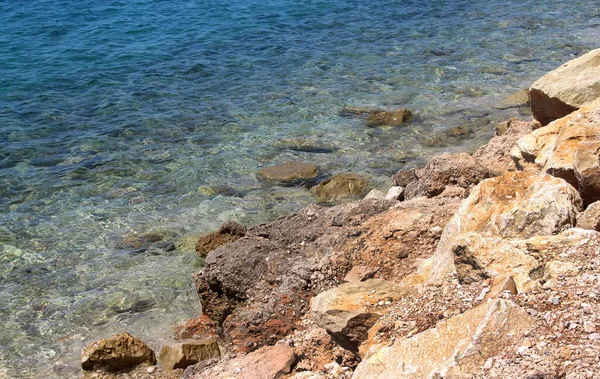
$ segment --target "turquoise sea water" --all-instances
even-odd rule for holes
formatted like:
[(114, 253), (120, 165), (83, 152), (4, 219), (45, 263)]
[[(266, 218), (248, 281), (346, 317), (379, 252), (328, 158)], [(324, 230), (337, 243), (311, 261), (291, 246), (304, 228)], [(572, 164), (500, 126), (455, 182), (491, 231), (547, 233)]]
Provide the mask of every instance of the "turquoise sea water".
[[(393, 171), (420, 164), (436, 152), (471, 150), (491, 136), (494, 123), (508, 117), (530, 117), (525, 109), (494, 110), (506, 95), (527, 87), (538, 77), (566, 61), (600, 45), (600, 7), (593, 1), (354, 1), (235, 0), (231, 1), (108, 1), (36, 0), (28, 1), (0, 1), (0, 321), (0, 377), (78, 377), (78, 354), (84, 343), (126, 329), (158, 348), (176, 323), (198, 314), (199, 307), (190, 276), (200, 265), (192, 250), (193, 234), (212, 230), (232, 218), (250, 226), (296, 210), (314, 200), (304, 187), (280, 187), (257, 179), (256, 172), (266, 166), (292, 159), (317, 164), (325, 176), (350, 171), (368, 176), (376, 187), (385, 188)], [(361, 120), (342, 117), (339, 113), (344, 106), (411, 108), (417, 117), (403, 128), (366, 128)], [(151, 232), (167, 237), (148, 252), (123, 245), (124, 238)], [(449, 138), (446, 130), (463, 125), (473, 132), (465, 139)]]

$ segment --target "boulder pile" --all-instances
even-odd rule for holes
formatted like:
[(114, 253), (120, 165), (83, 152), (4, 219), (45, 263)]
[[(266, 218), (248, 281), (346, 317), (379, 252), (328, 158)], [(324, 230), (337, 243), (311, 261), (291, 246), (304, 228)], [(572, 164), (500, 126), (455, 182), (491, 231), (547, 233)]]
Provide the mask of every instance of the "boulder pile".
[[(328, 208), (312, 205), (297, 213), (247, 230), (206, 254), (206, 266), (194, 276), (205, 317), (212, 320), (217, 338), (211, 352), (186, 368), (183, 378), (259, 378), (314, 379), (337, 378), (592, 378), (600, 376), (600, 111), (598, 87), (600, 51), (593, 51), (537, 81), (529, 91), (535, 121), (509, 120), (498, 125), (491, 141), (473, 154), (446, 154), (433, 158), (425, 168), (399, 172), (393, 177), (394, 195), (387, 196), (375, 190), (360, 201)], [(152, 365), (154, 357), (149, 355), (139, 361)], [(102, 363), (84, 363), (86, 371)], [(197, 334), (180, 331), (182, 335), (202, 338)], [(582, 80), (565, 79), (565, 75), (575, 75)]]

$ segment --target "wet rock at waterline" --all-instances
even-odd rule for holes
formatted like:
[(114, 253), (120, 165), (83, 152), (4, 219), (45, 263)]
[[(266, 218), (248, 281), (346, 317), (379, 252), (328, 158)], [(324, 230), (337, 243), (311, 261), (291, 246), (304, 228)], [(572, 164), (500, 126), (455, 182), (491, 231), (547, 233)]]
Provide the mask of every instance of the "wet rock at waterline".
[(346, 173), (336, 175), (331, 178), (324, 181), (315, 186), (310, 189), (311, 193), (316, 197), (319, 202), (333, 202), (344, 199), (364, 196), (368, 189), (369, 183), (367, 179), (357, 174)]
[(407, 109), (402, 109), (390, 112), (386, 111), (370, 112), (367, 121), (367, 127), (386, 126), (399, 126), (412, 118), (412, 112)]
[(531, 107), (534, 117), (544, 125), (565, 116), (579, 108), (584, 104), (600, 97), (600, 49), (590, 51), (584, 55), (568, 62), (551, 72), (545, 75), (532, 84), (529, 91), (531, 102)]
[(152, 365), (156, 363), (156, 358), (154, 352), (145, 343), (125, 332), (117, 335), (91, 343), (82, 350), (81, 357), (81, 366), (83, 370), (97, 370), (116, 371), (131, 368), (140, 364), (147, 364)]
[(259, 177), (267, 180), (271, 180), (283, 182), (293, 182), (313, 179), (318, 176), (318, 170), (317, 166), (310, 164), (299, 162), (286, 162), (265, 168), (259, 171)]
[(232, 221), (222, 225), (217, 232), (210, 233), (199, 238), (195, 246), (195, 250), (200, 257), (205, 257), (209, 252), (221, 246), (234, 241), (244, 236), (246, 232), (246, 228), (242, 225), (234, 221)]

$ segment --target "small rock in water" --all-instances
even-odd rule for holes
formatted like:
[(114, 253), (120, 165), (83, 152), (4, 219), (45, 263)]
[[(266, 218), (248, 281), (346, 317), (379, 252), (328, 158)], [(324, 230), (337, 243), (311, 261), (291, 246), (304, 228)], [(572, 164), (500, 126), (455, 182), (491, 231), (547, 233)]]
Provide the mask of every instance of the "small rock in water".
[(412, 112), (407, 109), (401, 109), (392, 112), (382, 111), (370, 112), (367, 121), (367, 126), (371, 127), (382, 126), (398, 126), (411, 119), (412, 117)]
[(298, 162), (286, 162), (268, 167), (260, 170), (259, 175), (262, 179), (275, 180), (286, 182), (291, 182), (299, 180), (314, 179), (318, 174), (318, 170), (317, 166), (310, 164)]

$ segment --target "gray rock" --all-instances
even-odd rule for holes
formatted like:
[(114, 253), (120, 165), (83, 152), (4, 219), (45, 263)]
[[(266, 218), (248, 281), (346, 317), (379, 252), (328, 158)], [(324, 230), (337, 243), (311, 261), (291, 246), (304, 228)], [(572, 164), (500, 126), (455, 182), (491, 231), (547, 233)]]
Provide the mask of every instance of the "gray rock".
[(399, 186), (394, 186), (390, 188), (385, 196), (386, 201), (387, 200), (397, 200), (402, 201), (404, 198), (404, 188)]

